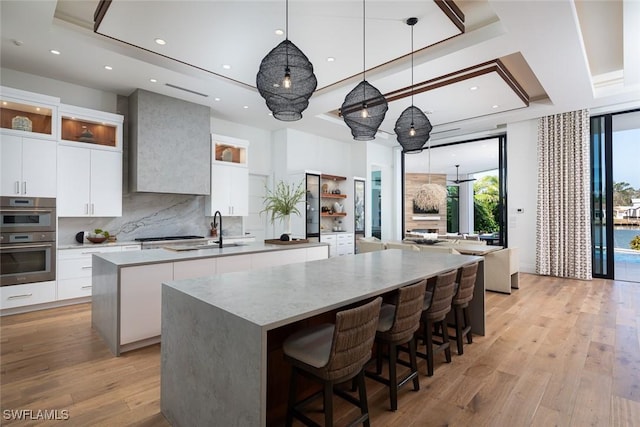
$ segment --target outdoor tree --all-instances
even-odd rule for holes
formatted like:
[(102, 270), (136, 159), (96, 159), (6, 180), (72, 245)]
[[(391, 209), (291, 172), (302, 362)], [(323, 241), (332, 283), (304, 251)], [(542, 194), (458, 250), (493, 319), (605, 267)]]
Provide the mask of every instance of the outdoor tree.
[(640, 194), (640, 190), (635, 190), (629, 183), (625, 182), (617, 182), (613, 184), (613, 200), (614, 206), (628, 206), (632, 204), (631, 199), (636, 197)]
[(497, 176), (485, 176), (474, 183), (474, 221), (476, 230), (487, 232), (494, 232), (499, 230), (499, 188)]

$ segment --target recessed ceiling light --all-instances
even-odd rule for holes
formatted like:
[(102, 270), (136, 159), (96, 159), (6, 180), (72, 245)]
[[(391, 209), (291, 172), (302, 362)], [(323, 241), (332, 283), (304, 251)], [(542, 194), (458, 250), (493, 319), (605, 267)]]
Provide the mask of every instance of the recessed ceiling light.
[(104, 69), (109, 70), (113, 70), (113, 68), (111, 66), (107, 65), (106, 66), (105, 64)]
[(327, 57), (327, 62), (334, 62), (335, 60), (335, 58), (333, 57)]
[(227, 64), (224, 64), (223, 63), (222, 68), (226, 70), (230, 70), (232, 68), (231, 65)]
[(51, 53), (55, 55), (60, 55), (61, 53), (60, 51), (53, 49), (51, 49), (50, 52)]
[(152, 79), (151, 77), (150, 82), (155, 83), (157, 83), (157, 79), (153, 78)]
[(471, 89), (469, 90), (474, 91), (478, 89), (478, 86), (473, 86), (469, 88)]
[(154, 40), (156, 44), (161, 45), (166, 45), (166, 41), (163, 39), (159, 38), (155, 38)]
[(242, 107), (245, 109), (246, 109), (250, 108), (246, 105)]
[(213, 99), (216, 101), (220, 101), (222, 99), (218, 97), (217, 97)]
[(280, 29), (277, 29), (273, 32), (277, 35), (284, 35), (284, 30)]
[(492, 108), (495, 109), (499, 108), (499, 105), (495, 104), (497, 105), (493, 105)]

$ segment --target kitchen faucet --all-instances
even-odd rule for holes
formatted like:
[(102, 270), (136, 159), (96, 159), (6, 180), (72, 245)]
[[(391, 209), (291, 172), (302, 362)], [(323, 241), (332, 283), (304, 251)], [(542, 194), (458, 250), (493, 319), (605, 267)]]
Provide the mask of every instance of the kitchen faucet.
[[(222, 226), (222, 217), (221, 213), (219, 210), (215, 211), (213, 219), (214, 223), (213, 223), (215, 228), (217, 228), (218, 232), (219, 244), (219, 248), (223, 247)], [(219, 217), (219, 224), (216, 220), (217, 217)]]

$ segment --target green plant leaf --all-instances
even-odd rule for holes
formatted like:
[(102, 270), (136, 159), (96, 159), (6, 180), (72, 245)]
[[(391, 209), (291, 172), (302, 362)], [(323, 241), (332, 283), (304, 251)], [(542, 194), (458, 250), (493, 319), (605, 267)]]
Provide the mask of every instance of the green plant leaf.
[(265, 187), (266, 193), (263, 203), (265, 208), (259, 213), (267, 212), (272, 224), (277, 220), (282, 220), (292, 214), (300, 215), (300, 212), (296, 205), (304, 200), (306, 192), (303, 179), (299, 184), (291, 183), (287, 183), (281, 180), (276, 185), (273, 191)]

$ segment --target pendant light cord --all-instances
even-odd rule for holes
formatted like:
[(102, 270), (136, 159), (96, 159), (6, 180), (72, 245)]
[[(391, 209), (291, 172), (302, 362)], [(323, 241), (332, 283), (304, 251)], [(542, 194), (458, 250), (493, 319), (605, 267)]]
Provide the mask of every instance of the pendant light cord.
[[(286, 14), (285, 23), (285, 38), (288, 42), (288, 0), (286, 0), (285, 3), (285, 16)], [(286, 60), (286, 66), (287, 72), (289, 68), (288, 57), (288, 43), (284, 46), (286, 46), (285, 52)]]
[[(413, 59), (414, 45), (414, 25), (411, 25), (411, 103), (412, 107), (414, 106), (414, 87), (413, 89), (414, 83), (414, 63)], [(413, 121), (414, 116), (413, 115), (413, 107), (411, 113), (411, 126), (413, 127), (414, 122)]]
[[(366, 0), (363, 0), (363, 82), (367, 81), (366, 80), (366, 58), (365, 60), (366, 54)], [(364, 84), (363, 87), (363, 103), (366, 103), (366, 89)]]

